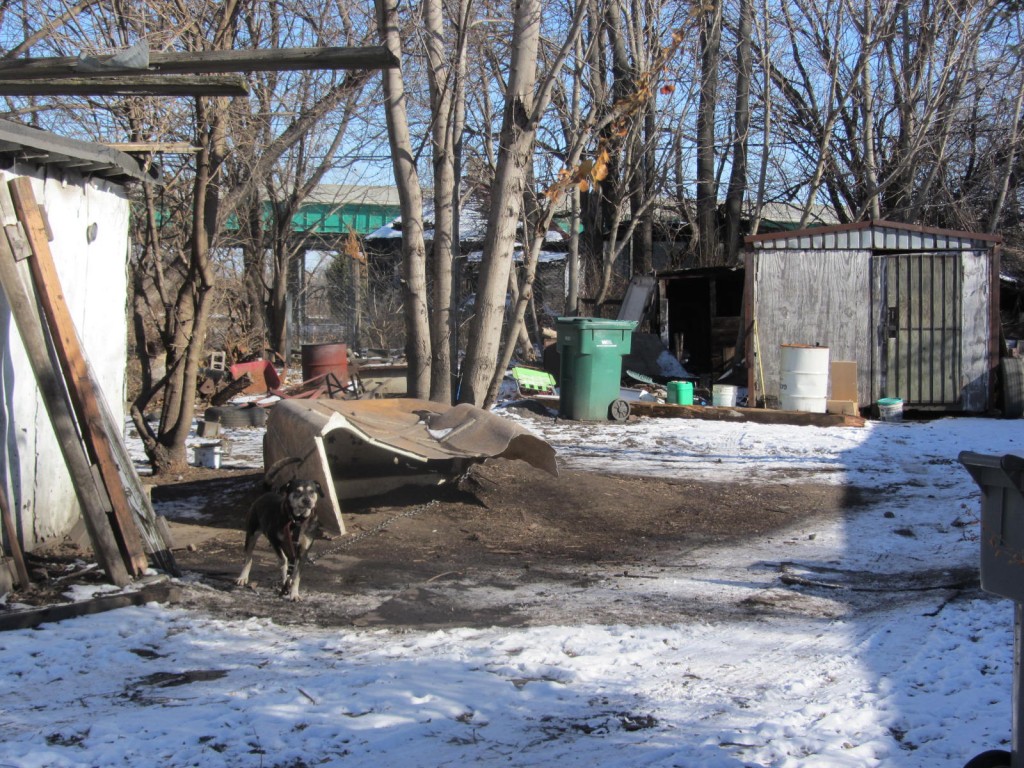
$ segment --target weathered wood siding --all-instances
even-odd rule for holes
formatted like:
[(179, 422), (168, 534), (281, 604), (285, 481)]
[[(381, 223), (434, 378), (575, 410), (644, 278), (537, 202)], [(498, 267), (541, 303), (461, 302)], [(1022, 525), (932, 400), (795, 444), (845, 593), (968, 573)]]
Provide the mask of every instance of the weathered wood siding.
[(858, 394), (863, 401), (870, 391), (870, 336), (871, 326), (869, 253), (862, 250), (813, 250), (809, 251), (767, 250), (754, 253), (754, 309), (756, 365), (755, 378), (759, 392), (771, 404), (778, 403), (781, 374), (780, 347), (785, 344), (819, 345), (829, 347), (829, 360), (854, 360), (858, 362)]
[(997, 362), (990, 359), (990, 339), (995, 330), (991, 327), (992, 305), (993, 264), (989, 251), (965, 251), (962, 256), (962, 325), (961, 346), (962, 366), (961, 377), (963, 410), (970, 412), (984, 412), (989, 406), (991, 369)]
[(899, 397), (911, 406), (982, 413), (992, 406), (992, 373), (998, 364), (998, 307), (993, 285), (998, 267), (998, 236), (929, 228), (902, 223), (873, 221), (746, 238), (748, 310), (746, 319), (756, 333), (747, 351), (751, 366), (750, 380), (773, 402), (779, 388), (779, 344), (818, 344), (830, 347), (830, 360), (855, 360), (858, 365), (858, 394), (862, 407), (882, 397)]

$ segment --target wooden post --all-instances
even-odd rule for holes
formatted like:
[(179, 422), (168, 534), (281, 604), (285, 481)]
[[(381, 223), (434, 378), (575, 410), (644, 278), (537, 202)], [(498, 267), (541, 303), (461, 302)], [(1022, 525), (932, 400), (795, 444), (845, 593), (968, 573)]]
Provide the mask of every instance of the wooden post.
[(5, 491), (0, 486), (0, 515), (2, 519), (4, 531), (7, 537), (21, 588), (26, 590), (31, 588), (31, 583), (23, 555), (11, 509)]
[(0, 281), (21, 337), (41, 395), (74, 485), (97, 561), (106, 572), (111, 582), (118, 586), (126, 586), (131, 580), (113, 534), (110, 522), (93, 478), (85, 450), (81, 443), (61, 379), (51, 360), (45, 335), (35, 302), (30, 298), (15, 262), (13, 253), (6, 237), (0, 237)]
[(139, 485), (133, 465), (119, 452), (121, 425), (114, 425), (103, 396), (90, 370), (64, 297), (49, 246), (46, 223), (34, 196), (30, 178), (18, 177), (8, 184), (15, 208), (33, 255), (29, 262), (36, 292), (50, 331), (57, 357), (63, 371), (85, 444), (98, 468), (113, 509), (115, 521), (114, 531), (126, 563), (135, 576), (143, 575), (148, 565), (137, 519), (151, 535), (151, 549), (170, 561), (170, 571), (176, 571), (169, 549), (163, 545), (151, 508), (146, 508), (141, 488), (135, 495), (134, 506), (127, 492), (132, 479)]

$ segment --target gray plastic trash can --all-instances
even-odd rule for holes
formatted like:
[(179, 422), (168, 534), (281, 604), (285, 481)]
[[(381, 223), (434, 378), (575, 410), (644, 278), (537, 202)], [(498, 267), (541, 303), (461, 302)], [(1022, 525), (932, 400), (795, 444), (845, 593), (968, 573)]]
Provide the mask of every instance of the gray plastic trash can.
[(958, 459), (979, 486), (982, 495), (980, 537), (980, 572), (981, 586), (985, 591), (1015, 601), (1014, 681), (1013, 686), (1011, 751), (991, 750), (979, 754), (965, 764), (965, 768), (1024, 768), (1024, 718), (1021, 711), (1021, 697), (1024, 693), (1024, 674), (1021, 661), (1024, 638), (1024, 529), (1024, 458), (1013, 455), (995, 456), (962, 451)]

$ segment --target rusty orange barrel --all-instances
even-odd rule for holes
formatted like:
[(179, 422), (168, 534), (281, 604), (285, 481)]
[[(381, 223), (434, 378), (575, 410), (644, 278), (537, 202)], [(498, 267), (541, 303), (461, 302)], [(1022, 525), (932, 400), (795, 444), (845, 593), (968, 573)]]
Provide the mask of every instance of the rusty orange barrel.
[(303, 378), (306, 381), (332, 372), (343, 386), (348, 384), (348, 372), (347, 345), (342, 343), (304, 344), (301, 349), (301, 354)]

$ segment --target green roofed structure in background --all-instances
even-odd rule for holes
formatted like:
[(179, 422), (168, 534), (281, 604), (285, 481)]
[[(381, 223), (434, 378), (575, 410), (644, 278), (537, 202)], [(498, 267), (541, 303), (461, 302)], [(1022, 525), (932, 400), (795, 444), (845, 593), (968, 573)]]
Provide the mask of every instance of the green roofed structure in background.
[[(352, 231), (358, 235), (367, 235), (391, 223), (401, 214), (396, 187), (383, 186), (336, 185), (319, 185), (302, 204), (292, 220), (293, 233), (325, 238), (345, 237)], [(263, 203), (264, 220), (269, 222), (272, 215), (272, 202), (268, 200)], [(238, 218), (233, 214), (228, 220), (226, 226), (229, 231), (238, 231)], [(159, 224), (163, 222), (170, 214), (162, 210), (158, 215)]]

